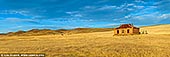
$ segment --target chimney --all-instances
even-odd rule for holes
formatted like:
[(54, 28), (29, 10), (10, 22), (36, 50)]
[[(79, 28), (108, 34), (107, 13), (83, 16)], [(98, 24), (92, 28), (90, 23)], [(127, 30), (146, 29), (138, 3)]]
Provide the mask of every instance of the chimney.
[(130, 24), (133, 26), (133, 23)]

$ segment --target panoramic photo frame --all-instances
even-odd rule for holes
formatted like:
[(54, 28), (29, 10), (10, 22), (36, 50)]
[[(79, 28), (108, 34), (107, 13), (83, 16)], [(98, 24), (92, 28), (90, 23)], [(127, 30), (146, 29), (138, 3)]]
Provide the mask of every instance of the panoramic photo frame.
[(170, 57), (170, 9), (169, 4), (170, 6), (170, 0), (0, 0), (0, 57)]

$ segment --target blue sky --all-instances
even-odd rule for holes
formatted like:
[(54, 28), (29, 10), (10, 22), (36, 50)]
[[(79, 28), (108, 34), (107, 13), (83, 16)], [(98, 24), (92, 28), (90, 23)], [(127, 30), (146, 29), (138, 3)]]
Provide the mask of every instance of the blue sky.
[(101, 28), (112, 27), (116, 25), (128, 23), (132, 23), (138, 26), (145, 25), (164, 24), (169, 24), (170, 22), (170, 9), (169, 4), (170, 6), (170, 0), (0, 0), (0, 33), (15, 31), (22, 30), (41, 29), (69, 29), (82, 27), (89, 28), (89, 27), (96, 28)]

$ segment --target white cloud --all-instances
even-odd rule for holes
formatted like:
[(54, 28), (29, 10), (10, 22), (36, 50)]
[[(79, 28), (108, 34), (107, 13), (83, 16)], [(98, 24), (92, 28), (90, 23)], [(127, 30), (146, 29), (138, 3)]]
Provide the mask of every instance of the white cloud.
[(72, 16), (76, 17), (83, 17), (83, 15), (79, 14), (76, 14)]
[(154, 10), (158, 7), (154, 6), (148, 6), (148, 7), (141, 9), (138, 13), (132, 14), (134, 15), (138, 15), (136, 16), (142, 15), (155, 13), (159, 13), (157, 12), (152, 11)]
[(100, 4), (99, 3), (107, 2), (109, 0), (101, 0), (96, 3)]
[(162, 14), (160, 17), (160, 18), (165, 19), (169, 18), (170, 20), (170, 14)]
[(134, 6), (136, 4), (127, 4), (127, 6)]
[(126, 9), (129, 11), (131, 11), (135, 9), (129, 8)]
[(154, 5), (160, 5), (166, 2), (170, 2), (170, 0), (163, 0), (161, 1), (155, 2)]
[(138, 9), (143, 9), (145, 7), (143, 6), (139, 6), (135, 5), (134, 7)]
[(95, 20), (90, 19), (88, 20), (79, 20), (85, 22), (91, 22)]
[(141, 0), (135, 0), (135, 2), (140, 3), (146, 4), (147, 3)]
[(117, 9), (122, 9), (126, 7), (128, 5), (126, 4), (122, 4), (122, 5), (117, 7)]
[(121, 5), (116, 7), (116, 9), (121, 10), (119, 11), (129, 10), (127, 11), (132, 11), (136, 9), (143, 9), (145, 7), (143, 6), (137, 5), (132, 3), (128, 4), (125, 3)]
[[(162, 21), (162, 20), (169, 19), (170, 19), (170, 14), (162, 14), (159, 12), (153, 12), (151, 13), (140, 15), (135, 16), (135, 15), (131, 18), (129, 18), (131, 19), (127, 21), (131, 22), (139, 23), (148, 24), (156, 24)], [(129, 16), (124, 17), (127, 18)]]
[(71, 12), (66, 12), (66, 14), (75, 14), (79, 12), (77, 11), (69, 11)]
[(26, 16), (28, 15), (26, 14), (30, 12), (29, 11), (21, 10), (2, 10), (1, 9), (0, 14), (20, 14)]
[(84, 9), (95, 9), (97, 7), (93, 6), (85, 6)]
[(65, 12), (68, 14), (73, 17), (83, 17), (83, 14), (81, 12), (77, 11), (71, 11), (73, 12), (69, 11), (71, 12)]
[(85, 6), (81, 8), (78, 8), (85, 11), (95, 10), (100, 6)]
[(110, 9), (114, 9), (118, 6), (111, 6), (105, 5), (107, 6), (104, 6), (98, 9), (99, 10), (106, 10)]
[(72, 12), (65, 12), (68, 14), (72, 14)]
[(130, 18), (131, 16), (132, 15), (128, 15), (123, 18)]
[(32, 19), (36, 19), (43, 18), (45, 16), (41, 16), (37, 15), (38, 16), (33, 16)]
[(3, 20), (0, 21), (14, 22), (37, 22), (37, 20), (31, 19), (26, 19), (14, 18), (7, 18)]

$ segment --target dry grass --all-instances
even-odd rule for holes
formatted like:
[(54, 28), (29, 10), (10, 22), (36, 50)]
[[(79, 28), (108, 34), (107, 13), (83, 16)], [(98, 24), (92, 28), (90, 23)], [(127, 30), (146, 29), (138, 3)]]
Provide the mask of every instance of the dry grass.
[(145, 31), (146, 30), (151, 34), (170, 34), (170, 24), (165, 24), (167, 25), (163, 25), (151, 26), (143, 27), (141, 30), (141, 31)]
[(63, 36), (59, 35), (53, 35), (35, 36), (7, 36), (2, 36), (0, 39), (0, 53), (6, 53), (10, 52), (15, 53), (32, 53), (30, 52), (39, 53), (43, 53), (47, 54), (47, 57), (170, 57), (170, 34), (148, 34), (138, 35), (120, 36), (113, 36), (113, 31), (107, 31), (105, 32), (101, 32), (87, 33), (83, 33), (68, 35)]

